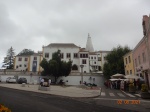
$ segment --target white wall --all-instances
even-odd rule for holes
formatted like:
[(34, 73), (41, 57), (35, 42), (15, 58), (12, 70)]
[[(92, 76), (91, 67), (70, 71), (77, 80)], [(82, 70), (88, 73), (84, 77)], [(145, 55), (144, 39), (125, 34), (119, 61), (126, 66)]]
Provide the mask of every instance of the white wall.
[[(23, 77), (27, 79), (27, 83), (34, 83), (32, 82), (37, 81), (38, 84), (39, 82), (39, 77), (45, 78), (43, 77), (50, 78), (53, 80), (55, 79), (53, 77), (41, 76), (36, 75), (31, 77), (32, 76), (26, 75), (18, 75), (18, 79), (22, 77)], [(0, 75), (1, 79), (1, 82), (6, 82), (6, 79), (9, 77), (14, 77), (16, 75)]]
[[(87, 83), (92, 83), (93, 85), (93, 83), (99, 86), (103, 86), (104, 84), (104, 80), (103, 76), (94, 75), (91, 75), (87, 76), (83, 76), (83, 83), (85, 81)], [(67, 85), (80, 85), (81, 77), (82, 76), (68, 76), (66, 77), (61, 77), (58, 79), (58, 83), (61, 79), (64, 79), (62, 80), (66, 82), (66, 84)], [(95, 78), (95, 81), (92, 79)], [(91, 76), (91, 81), (90, 79)], [(65, 81), (69, 81), (67, 82)]]
[[(83, 76), (83, 82), (86, 81), (86, 83), (94, 83), (99, 86), (103, 86), (104, 80), (103, 76), (101, 75), (85, 75), (87, 76)], [(81, 77), (80, 75), (75, 76), (74, 74), (74, 76), (70, 76), (64, 77), (64, 76), (59, 78), (57, 81), (58, 83), (62, 78), (66, 83), (66, 85), (80, 85)], [(27, 79), (27, 83), (33, 82), (32, 83), (35, 81), (37, 81), (39, 84), (39, 77), (42, 77), (43, 78), (48, 76), (40, 76), (36, 75), (31, 77), (32, 76), (26, 75), (19, 75), (18, 78), (23, 77)], [(2, 82), (6, 82), (6, 79), (9, 77), (14, 77), (14, 75), (0, 75), (1, 79)], [(47, 77), (49, 78), (53, 79), (51, 80), (54, 81), (54, 77)], [(95, 81), (92, 79), (95, 78)], [(65, 81), (69, 80), (68, 81), (68, 82)], [(91, 76), (91, 81), (90, 79)]]

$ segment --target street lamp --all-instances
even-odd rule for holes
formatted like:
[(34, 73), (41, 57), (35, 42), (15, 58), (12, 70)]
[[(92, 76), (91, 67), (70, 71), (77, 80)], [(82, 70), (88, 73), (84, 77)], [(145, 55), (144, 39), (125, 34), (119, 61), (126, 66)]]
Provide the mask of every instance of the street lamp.
[(81, 84), (83, 84), (83, 69), (84, 65), (80, 65), (81, 69)]

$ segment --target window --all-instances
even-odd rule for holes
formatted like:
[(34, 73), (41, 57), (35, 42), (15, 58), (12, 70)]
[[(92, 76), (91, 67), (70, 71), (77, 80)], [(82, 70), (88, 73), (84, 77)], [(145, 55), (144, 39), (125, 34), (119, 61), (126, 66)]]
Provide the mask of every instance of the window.
[(130, 70), (130, 74), (132, 74), (132, 70)]
[(45, 58), (49, 58), (49, 53), (45, 53)]
[(94, 67), (97, 69), (97, 66)]
[(74, 58), (78, 58), (78, 54), (76, 53), (74, 53)]
[(88, 54), (86, 54), (86, 58), (88, 58)]
[(24, 67), (26, 67), (26, 64), (24, 64)]
[(83, 54), (83, 58), (87, 57), (85, 56), (87, 55)]
[(93, 59), (93, 57), (90, 58)]
[(96, 62), (93, 63), (96, 64)]
[(98, 61), (101, 61), (101, 57), (98, 57)]
[(20, 57), (19, 56), (18, 61), (22, 61), (22, 58)]
[(64, 54), (62, 53), (61, 52), (60, 56), (63, 60), (64, 57)]
[(138, 56), (139, 66), (141, 64), (140, 57), (141, 56)]
[(18, 68), (18, 65), (15, 67)]
[(137, 68), (137, 60), (135, 58), (135, 64)]
[(80, 58), (88, 58), (88, 54), (80, 54)]
[(69, 58), (71, 57), (71, 54), (69, 53), (67, 53), (66, 57)]
[(127, 76), (129, 73), (127, 69), (127, 71)]
[(80, 56), (81, 59), (83, 57), (81, 53)]
[(129, 55), (128, 57), (129, 63), (131, 63), (131, 59)]
[(37, 57), (34, 57), (34, 60), (37, 60)]
[(20, 67), (22, 67), (21, 63), (19, 66)]
[(143, 62), (144, 64), (146, 61), (146, 59), (144, 51), (142, 54)]
[(86, 64), (86, 60), (84, 58), (82, 61), (82, 64)]
[(98, 70), (101, 71), (102, 70), (100, 65), (99, 67), (98, 65)]
[(26, 57), (24, 61), (28, 61), (28, 57), (27, 59)]
[(127, 63), (127, 57), (126, 59), (126, 65)]
[(96, 57), (93, 58), (96, 59)]
[(104, 60), (106, 60), (106, 57), (104, 57)]

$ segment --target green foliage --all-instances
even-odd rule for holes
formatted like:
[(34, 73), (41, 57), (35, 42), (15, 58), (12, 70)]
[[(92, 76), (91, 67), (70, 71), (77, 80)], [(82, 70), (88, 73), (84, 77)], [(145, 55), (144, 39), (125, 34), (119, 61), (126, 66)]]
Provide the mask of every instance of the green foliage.
[(8, 65), (7, 69), (13, 69), (14, 64), (13, 66), (15, 53), (13, 48), (12, 47), (8, 49), (7, 54), (7, 55), (4, 60), (4, 63), (7, 63), (4, 65)]
[(125, 47), (118, 46), (117, 48), (113, 48), (112, 50), (106, 57), (107, 62), (105, 63), (103, 69), (104, 77), (108, 79), (110, 78), (110, 76), (117, 73), (124, 74), (124, 67), (123, 56), (130, 51), (129, 47), (125, 46)]
[(68, 76), (70, 74), (72, 65), (72, 61), (70, 59), (68, 62), (64, 61), (61, 61), (60, 54), (60, 50), (56, 51), (58, 52), (53, 53), (52, 58), (52, 59), (48, 61), (44, 58), (41, 62), (40, 65), (44, 70), (42, 73), (42, 75), (50, 75), (55, 77), (55, 81), (56, 81), (58, 77), (63, 76)]
[(17, 55), (19, 56), (26, 55), (30, 55), (34, 54), (34, 51), (33, 51), (29, 49), (24, 49)]
[(42, 75), (45, 75), (49, 73), (49, 64), (45, 58), (41, 61), (40, 65), (44, 70), (42, 73)]
[(148, 92), (148, 85), (146, 84), (142, 84), (141, 91), (144, 92)]
[(72, 67), (72, 70), (78, 70), (78, 68), (76, 64), (75, 63)]

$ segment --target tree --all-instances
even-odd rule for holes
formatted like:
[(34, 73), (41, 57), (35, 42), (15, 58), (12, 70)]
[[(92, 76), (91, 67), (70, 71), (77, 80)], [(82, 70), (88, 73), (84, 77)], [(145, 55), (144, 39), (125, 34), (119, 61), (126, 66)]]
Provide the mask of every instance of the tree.
[(42, 75), (45, 75), (49, 73), (49, 64), (45, 58), (41, 61), (40, 65), (43, 69), (44, 67), (44, 71), (42, 71)]
[(47, 61), (45, 58), (41, 61), (40, 66), (44, 69), (42, 73), (42, 75), (50, 75), (55, 77), (55, 84), (57, 81), (58, 77), (63, 76), (68, 76), (70, 74), (72, 65), (72, 63), (70, 59), (68, 62), (64, 61), (61, 61), (60, 52), (60, 50), (57, 50), (59, 51), (53, 53), (52, 58), (51, 60)]
[(4, 59), (4, 60), (5, 65), (3, 66), (7, 66), (8, 69), (13, 69), (14, 62), (14, 58), (15, 54), (14, 49), (12, 47), (8, 49), (7, 54), (7, 55)]
[(25, 55), (30, 55), (34, 54), (34, 51), (33, 51), (29, 49), (23, 49), (18, 55), (18, 56)]
[(113, 49), (106, 57), (107, 62), (104, 64), (103, 73), (105, 78), (109, 79), (111, 75), (118, 73), (123, 74), (125, 74), (124, 69), (124, 65), (123, 56), (127, 53), (131, 51), (129, 47), (127, 46), (123, 47), (121, 46), (116, 47), (118, 48), (113, 48)]

